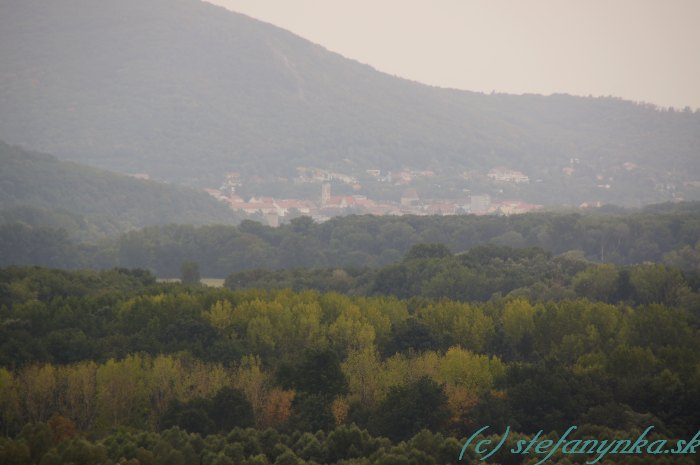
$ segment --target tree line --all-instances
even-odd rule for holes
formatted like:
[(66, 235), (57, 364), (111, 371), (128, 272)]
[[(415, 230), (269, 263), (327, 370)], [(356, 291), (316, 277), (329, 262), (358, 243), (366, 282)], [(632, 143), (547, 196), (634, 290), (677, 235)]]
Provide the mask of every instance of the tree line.
[[(310, 465), (327, 464), (350, 465), (421, 465), (474, 463), (482, 457), (469, 448), (461, 455), (465, 438), (460, 439), (429, 431), (423, 430), (405, 441), (397, 442), (374, 436), (354, 425), (337, 427), (329, 431), (281, 433), (273, 429), (263, 430), (236, 428), (227, 433), (203, 436), (174, 427), (160, 432), (116, 431), (101, 439), (87, 440), (76, 435), (59, 416), (47, 422), (28, 424), (16, 439), (0, 438), (0, 459), (4, 463), (20, 465), (38, 463), (49, 465), (71, 463), (82, 465), (181, 465), (198, 463), (205, 465)], [(511, 465), (525, 464), (543, 458), (544, 453), (535, 458), (508, 452), (516, 449), (517, 441), (529, 441), (533, 437), (511, 432), (505, 439), (503, 446), (487, 463), (501, 463)], [(622, 465), (695, 464), (692, 454), (669, 457), (654, 455), (633, 454), (609, 456)], [(611, 438), (619, 432), (603, 427), (586, 426), (567, 439)], [(578, 462), (558, 451), (546, 461), (555, 465), (570, 465)], [(647, 436), (650, 441), (667, 440), (671, 448), (675, 446), (676, 440), (655, 432)], [(500, 443), (502, 435), (476, 436), (475, 441), (489, 440), (496, 444)], [(560, 435), (552, 433), (539, 438), (556, 442)], [(592, 461), (598, 454), (592, 453), (584, 457)]]
[(269, 270), (262, 269), (232, 273), (225, 279), (225, 286), (231, 289), (314, 289), (325, 292), (339, 292), (354, 295), (389, 295), (401, 298), (424, 297), (437, 299), (446, 298), (468, 302), (485, 301), (497, 296), (518, 297), (539, 301), (584, 298), (611, 303), (645, 304), (660, 303), (671, 305), (683, 305), (690, 309), (700, 309), (700, 296), (698, 292), (700, 275), (696, 269), (683, 270), (669, 265), (650, 263), (623, 266), (607, 263), (590, 262), (579, 252), (570, 252), (555, 256), (539, 248), (516, 249), (491, 245), (475, 247), (463, 253), (453, 254), (443, 244), (418, 244), (410, 249), (402, 261), (379, 268), (340, 268)]
[(649, 262), (665, 263), (686, 270), (697, 270), (700, 263), (700, 203), (664, 205), (629, 211), (611, 208), (587, 212), (551, 212), (502, 217), (455, 216), (405, 217), (353, 216), (333, 219), (318, 225), (307, 217), (298, 218), (276, 229), (247, 219), (237, 226), (210, 225), (198, 227), (185, 225), (154, 226), (132, 231), (111, 239), (95, 242), (78, 241), (55, 217), (48, 225), (10, 215), (0, 226), (0, 265), (35, 265), (66, 268), (145, 268), (161, 277), (177, 277), (183, 262), (198, 262), (203, 276), (223, 278), (233, 272), (264, 268), (273, 269), (344, 267), (379, 267), (400, 261), (414, 244), (441, 243), (457, 254), (482, 245), (505, 246), (515, 248), (538, 247), (554, 255), (575, 251), (590, 261), (601, 263), (630, 264)]

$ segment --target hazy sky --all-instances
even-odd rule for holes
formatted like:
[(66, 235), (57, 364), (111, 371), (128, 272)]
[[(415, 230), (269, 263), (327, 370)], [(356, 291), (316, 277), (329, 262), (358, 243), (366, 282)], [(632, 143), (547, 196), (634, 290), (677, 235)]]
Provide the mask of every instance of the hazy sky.
[(700, 108), (700, 0), (276, 0), (210, 0), (215, 3), (284, 28), (347, 57), (369, 64), (381, 71), (434, 85), (486, 92), (529, 93), (547, 94), (561, 92), (579, 95), (610, 95), (667, 106)]

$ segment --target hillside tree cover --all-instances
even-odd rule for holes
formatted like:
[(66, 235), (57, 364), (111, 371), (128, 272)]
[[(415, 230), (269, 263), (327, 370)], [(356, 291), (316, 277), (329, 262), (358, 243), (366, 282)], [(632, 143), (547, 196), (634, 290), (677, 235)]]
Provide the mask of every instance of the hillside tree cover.
[[(432, 87), (394, 77), (338, 55), (286, 31), (198, 0), (123, 0), (119, 2), (84, 0), (26, 0), (0, 4), (0, 60), (4, 65), (0, 77), (0, 138), (10, 143), (114, 171), (148, 173), (155, 178), (201, 187), (218, 187), (224, 173), (236, 171), (249, 180), (255, 175), (268, 178), (260, 185), (250, 181), (245, 189), (252, 195), (270, 195), (269, 189), (290, 186), (299, 166), (324, 168), (362, 177), (368, 168), (395, 172), (405, 167), (436, 172), (436, 179), (416, 184), (423, 195), (435, 198), (456, 197), (464, 188), (494, 195), (503, 189), (509, 196), (540, 204), (577, 206), (586, 201), (636, 206), (680, 198), (700, 200), (697, 182), (700, 177), (700, 113), (657, 108), (613, 98), (487, 94)], [(532, 182), (515, 186), (489, 183), (485, 173), (498, 166), (524, 171)], [(395, 196), (366, 178), (363, 183), (372, 197)]]
[[(52, 156), (23, 150), (0, 141), (0, 227), (18, 230), (23, 234), (35, 235), (31, 243), (43, 243), (40, 238), (41, 234), (62, 234), (78, 242), (92, 242), (109, 237), (113, 237), (130, 230), (149, 225), (183, 223), (198, 225), (209, 224), (233, 224), (241, 220), (231, 210), (205, 193), (174, 185), (137, 179), (69, 162), (61, 161)], [(53, 239), (48, 244), (55, 242), (59, 248), (62, 241)]]

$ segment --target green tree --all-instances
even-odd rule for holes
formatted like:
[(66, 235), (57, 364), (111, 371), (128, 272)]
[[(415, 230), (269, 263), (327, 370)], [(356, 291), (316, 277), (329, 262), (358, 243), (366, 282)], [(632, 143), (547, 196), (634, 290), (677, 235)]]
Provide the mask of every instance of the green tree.
[(618, 294), (619, 272), (617, 267), (612, 264), (601, 264), (591, 266), (584, 271), (580, 272), (572, 279), (572, 286), (578, 295), (593, 300), (598, 300), (612, 303)]
[(452, 256), (452, 254), (448, 247), (443, 244), (438, 243), (436, 244), (417, 244), (411, 247), (404, 259), (405, 260), (439, 258), (443, 258)]
[(505, 339), (511, 348), (524, 355), (527, 356), (531, 348), (532, 335), (535, 328), (534, 317), (535, 313), (535, 309), (529, 302), (519, 299), (507, 303), (503, 312), (502, 317), (503, 331)]
[(295, 366), (282, 368), (279, 374), (282, 384), (286, 387), (295, 389), (300, 392), (330, 396), (332, 398), (347, 392), (347, 381), (341, 367), (340, 361), (335, 353), (329, 349), (307, 349), (299, 363)]
[(210, 403), (207, 399), (197, 398), (184, 403), (177, 400), (173, 401), (160, 420), (161, 428), (170, 428), (175, 426), (192, 433), (198, 433), (204, 435), (216, 432), (216, 426), (213, 420), (209, 417)]
[(423, 376), (416, 381), (407, 385), (391, 388), (387, 396), (380, 405), (370, 421), (370, 425), (376, 433), (386, 436), (395, 441), (405, 440), (411, 437), (423, 429), (438, 431), (445, 425), (450, 415), (447, 404), (447, 397), (441, 386), (427, 376)]
[(383, 349), (384, 356), (388, 356), (410, 350), (420, 352), (437, 349), (439, 346), (439, 342), (428, 325), (418, 318), (412, 317), (398, 323), (392, 327), (391, 337)]
[(201, 278), (200, 277), (199, 267), (198, 263), (191, 261), (187, 261), (182, 263), (181, 268), (181, 282), (184, 284), (199, 284)]
[(331, 408), (333, 398), (326, 394), (302, 392), (296, 395), (292, 404), (292, 414), (289, 420), (291, 428), (300, 431), (314, 432), (320, 430), (331, 430), (335, 425), (335, 420)]
[(677, 305), (680, 301), (680, 297), (688, 292), (688, 287), (680, 271), (676, 269), (671, 269), (665, 266), (657, 264), (644, 264), (632, 268), (630, 274), (630, 281), (634, 289), (634, 296), (637, 303), (644, 304), (657, 303), (671, 305)]
[(252, 427), (255, 421), (252, 407), (242, 391), (238, 389), (226, 386), (217, 392), (211, 400), (209, 407), (209, 417), (213, 420), (218, 431), (223, 432), (227, 432), (236, 427)]

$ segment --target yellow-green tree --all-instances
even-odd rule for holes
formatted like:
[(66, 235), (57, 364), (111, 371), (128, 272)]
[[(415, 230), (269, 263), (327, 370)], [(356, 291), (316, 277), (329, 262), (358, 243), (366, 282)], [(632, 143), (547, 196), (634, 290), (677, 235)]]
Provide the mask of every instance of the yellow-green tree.
[(350, 306), (329, 326), (328, 335), (333, 344), (338, 352), (343, 353), (347, 353), (353, 351), (361, 351), (366, 348), (373, 346), (375, 339), (375, 331), (373, 326), (364, 319), (358, 306)]
[(111, 359), (97, 369), (96, 380), (97, 404), (97, 412), (99, 425), (106, 428), (124, 426), (145, 427), (148, 417), (149, 401), (146, 382), (146, 374), (142, 357), (138, 355), (130, 355), (120, 361)]
[(180, 359), (174, 356), (164, 355), (160, 355), (151, 361), (146, 361), (147, 365), (145, 376), (146, 389), (150, 396), (151, 416), (151, 423), (155, 424), (162, 414), (166, 411), (173, 400), (180, 400), (186, 398), (186, 390), (184, 384), (186, 378)]
[(56, 404), (57, 384), (55, 367), (49, 364), (43, 365), (34, 365), (24, 368), (19, 375), (22, 400), (26, 420), (30, 422), (45, 422), (55, 410)]
[(483, 351), (487, 343), (494, 335), (494, 324), (492, 318), (484, 313), (481, 308), (466, 303), (445, 300), (420, 308), (418, 314), (442, 341), (462, 346), (478, 352)]
[(95, 362), (90, 361), (58, 368), (58, 375), (61, 383), (60, 402), (60, 411), (74, 422), (79, 430), (86, 431), (90, 429), (94, 424), (96, 412), (96, 379), (98, 366)]
[(363, 405), (373, 408), (382, 397), (383, 384), (382, 381), (382, 365), (376, 348), (372, 347), (366, 347), (359, 351), (351, 352), (341, 366), (348, 383), (349, 397), (351, 400), (360, 402)]
[(230, 301), (226, 300), (217, 300), (209, 310), (203, 313), (203, 317), (216, 329), (225, 337), (230, 338), (234, 338), (234, 314), (233, 307)]
[(506, 340), (512, 348), (518, 348), (526, 337), (531, 337), (535, 329), (535, 323), (534, 319), (535, 313), (535, 308), (527, 301), (522, 299), (518, 299), (507, 303), (503, 311), (502, 318), (503, 329)]
[(13, 373), (6, 369), (0, 367), (0, 428), (4, 431), (5, 435), (9, 435), (9, 430), (12, 425), (19, 421), (20, 417), (19, 383)]

